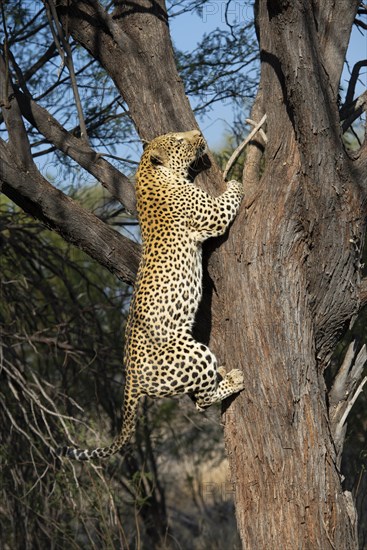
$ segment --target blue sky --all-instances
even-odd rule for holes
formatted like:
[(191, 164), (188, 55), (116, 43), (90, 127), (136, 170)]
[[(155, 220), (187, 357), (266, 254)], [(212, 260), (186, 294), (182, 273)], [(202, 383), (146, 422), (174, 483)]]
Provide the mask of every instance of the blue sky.
[[(351, 38), (347, 54), (347, 61), (351, 70), (356, 62), (363, 59), (367, 59), (367, 35), (366, 31), (362, 32), (355, 26), (353, 26)], [(356, 90), (357, 96), (367, 89), (367, 68), (365, 67), (362, 72)], [(346, 82), (348, 81), (349, 73), (348, 69), (349, 68), (345, 67), (342, 78), (341, 82), (342, 86), (346, 86)]]
[[(170, 19), (170, 27), (172, 39), (176, 48), (183, 51), (190, 51), (194, 49), (200, 41), (204, 34), (208, 34), (218, 28), (229, 29), (226, 25), (225, 13), (225, 9), (227, 2), (219, 0), (215, 2), (209, 2), (203, 6), (202, 14), (184, 14), (174, 18)], [(225, 139), (225, 133), (230, 131), (230, 124), (233, 118), (232, 108), (229, 102), (217, 102), (206, 116), (198, 121), (201, 129), (208, 143), (210, 148), (219, 148), (223, 143)], [(233, 2), (234, 6), (228, 15), (230, 22), (234, 16), (238, 20), (250, 21), (252, 18), (253, 9), (250, 2)]]
[[(208, 34), (218, 27), (226, 28), (225, 15), (225, 8), (228, 2), (217, 0), (203, 6), (202, 14), (184, 14), (170, 20), (171, 34), (175, 45), (179, 50), (188, 51), (193, 50), (204, 34)], [(228, 103), (217, 103), (211, 112), (198, 122), (211, 148), (219, 148), (223, 142), (226, 131), (230, 131), (230, 123), (232, 119), (232, 109)], [(354, 25), (347, 56), (348, 65), (351, 70), (356, 62), (367, 57), (367, 33), (362, 34)], [(245, 22), (252, 19), (252, 2), (232, 2), (233, 6), (228, 16)], [(367, 68), (364, 69), (356, 89), (357, 96), (367, 89)], [(340, 84), (345, 88), (349, 77), (348, 67), (346, 64)]]

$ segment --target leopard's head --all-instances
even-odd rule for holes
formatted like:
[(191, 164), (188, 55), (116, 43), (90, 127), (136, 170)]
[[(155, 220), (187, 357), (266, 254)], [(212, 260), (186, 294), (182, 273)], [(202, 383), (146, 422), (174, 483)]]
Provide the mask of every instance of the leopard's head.
[(187, 177), (189, 168), (206, 152), (206, 143), (199, 130), (193, 130), (188, 132), (172, 133), (167, 134), (157, 137), (147, 144), (144, 150), (141, 161), (141, 167), (149, 167), (153, 169), (161, 167), (168, 170), (172, 174), (179, 177)]

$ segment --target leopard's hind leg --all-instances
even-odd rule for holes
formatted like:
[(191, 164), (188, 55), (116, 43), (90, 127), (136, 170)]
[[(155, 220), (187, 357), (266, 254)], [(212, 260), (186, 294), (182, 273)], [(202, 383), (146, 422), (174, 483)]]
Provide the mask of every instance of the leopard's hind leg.
[(198, 410), (203, 410), (212, 404), (220, 401), (244, 389), (243, 376), (241, 370), (235, 369), (226, 374), (224, 367), (217, 367), (217, 359), (207, 346), (196, 341), (188, 334), (175, 333), (171, 340), (158, 346), (145, 346), (146, 356), (145, 360), (152, 366), (149, 370), (141, 369), (142, 375), (140, 386), (142, 391), (151, 397), (165, 397), (185, 393), (190, 395), (194, 401)]
[(203, 411), (212, 404), (219, 402), (236, 393), (241, 391), (245, 388), (243, 374), (239, 369), (234, 369), (227, 373), (226, 374), (222, 366), (217, 370), (222, 378), (211, 391), (200, 389), (194, 394), (194, 398), (196, 407), (199, 411)]

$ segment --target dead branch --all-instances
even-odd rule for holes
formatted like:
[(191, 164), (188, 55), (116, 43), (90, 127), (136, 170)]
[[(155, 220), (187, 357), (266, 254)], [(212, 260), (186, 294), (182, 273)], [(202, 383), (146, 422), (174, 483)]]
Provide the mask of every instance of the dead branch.
[(367, 381), (367, 376), (363, 378), (363, 379), (357, 388), (355, 392), (351, 398), (349, 399), (346, 407), (342, 417), (341, 418), (337, 426), (336, 427), (335, 433), (338, 434), (342, 429), (350, 412), (350, 411), (359, 395), (362, 391), (364, 385)]
[(367, 110), (367, 91), (366, 91), (349, 104), (344, 104), (340, 111), (340, 120), (343, 121), (342, 126), (343, 132), (346, 132), (353, 122), (363, 114), (363, 112)]
[[(256, 137), (249, 144), (246, 153), (246, 161), (244, 165), (242, 177), (243, 184), (246, 190), (246, 206), (249, 206), (252, 202), (258, 191), (258, 185), (260, 177), (260, 165), (265, 146), (265, 142), (262, 138), (261, 132), (259, 132)], [(256, 120), (261, 119), (264, 114), (263, 101), (263, 92), (260, 86), (254, 104), (251, 111), (251, 119), (256, 121)]]
[(341, 366), (335, 378), (331, 389), (329, 393), (329, 412), (331, 428), (337, 453), (337, 463), (340, 464), (341, 456), (346, 429), (346, 424), (347, 418), (367, 379), (366, 377), (359, 383), (365, 365), (367, 360), (367, 351), (365, 344), (356, 356), (356, 343), (354, 340), (349, 346)]
[(226, 179), (229, 172), (240, 155), (246, 146), (251, 140), (258, 131), (259, 131), (266, 120), (266, 113), (260, 121), (250, 133), (247, 137), (235, 150), (228, 161), (223, 174), (224, 179)]
[[(259, 133), (265, 144), (268, 142), (268, 139), (263, 129), (261, 127), (259, 130)], [(257, 125), (257, 123), (253, 120), (249, 118), (246, 118), (245, 121), (250, 124), (255, 128)]]
[(53, 0), (48, 0), (43, 3), (45, 3), (46, 13), (55, 42), (58, 51), (63, 62), (68, 69), (76, 106), (78, 114), (81, 131), (81, 138), (87, 143), (89, 143), (88, 139), (87, 128), (86, 126), (75, 73), (71, 47), (67, 35), (64, 30), (58, 16)]
[[(33, 369), (28, 369), (16, 359), (9, 361), (4, 355), (2, 346), (0, 346), (0, 371), (2, 375), (2, 391), (0, 397), (0, 418), (4, 427), (3, 434), (8, 434), (2, 443), (10, 447), (20, 441), (25, 452), (21, 461), (14, 454), (7, 464), (7, 471), (12, 477), (14, 484), (20, 491), (14, 496), (22, 502), (23, 513), (27, 513), (26, 508), (31, 502), (34, 495), (43, 495), (47, 499), (55, 488), (55, 472), (60, 477), (68, 477), (68, 491), (59, 502), (61, 506), (64, 499), (72, 507), (78, 509), (75, 499), (75, 489), (80, 493), (80, 498), (99, 498), (101, 503), (105, 498), (105, 491), (108, 495), (107, 500), (111, 510), (115, 510), (116, 505), (104, 471), (98, 465), (90, 464), (90, 474), (93, 479), (98, 478), (98, 482), (103, 488), (103, 493), (91, 496), (83, 494), (83, 488), (78, 479), (79, 475), (72, 463), (67, 464), (53, 463), (49, 451), (56, 443), (54, 437), (56, 425), (60, 424), (60, 430), (67, 433), (70, 441), (73, 441), (69, 427), (76, 423), (84, 426), (87, 431), (91, 431), (94, 441), (98, 435), (87, 423), (71, 416), (66, 416), (60, 413), (57, 404), (57, 391), (54, 385), (48, 384), (43, 380), (38, 379)], [(8, 505), (9, 499), (3, 498), (1, 511), (4, 515), (4, 507)], [(48, 517), (54, 528), (59, 529), (60, 524)], [(70, 488), (70, 481), (73, 477), (74, 488)], [(90, 526), (86, 526), (88, 536)], [(5, 514), (11, 514), (10, 508)], [(97, 483), (92, 485), (96, 489)], [(8, 393), (9, 400), (5, 399)], [(13, 453), (18, 452), (13, 449)]]

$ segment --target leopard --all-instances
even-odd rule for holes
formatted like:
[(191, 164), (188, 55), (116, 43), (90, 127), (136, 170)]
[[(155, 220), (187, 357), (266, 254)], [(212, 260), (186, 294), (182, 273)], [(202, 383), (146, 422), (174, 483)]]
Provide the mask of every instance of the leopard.
[(202, 295), (202, 245), (206, 239), (223, 235), (233, 221), (239, 209), (243, 195), (243, 185), (232, 179), (226, 185), (226, 191), (214, 198), (196, 184), (191, 174), (193, 168), (207, 153), (206, 142), (200, 131), (195, 129), (187, 132), (173, 132), (156, 137), (145, 146), (136, 175), (136, 202), (142, 242), (142, 252), (132, 296), (126, 325), (124, 355), (125, 381), (121, 431), (110, 446), (87, 449), (64, 447), (57, 450), (57, 455), (81, 461), (107, 458), (127, 447), (135, 430), (140, 398), (144, 396), (151, 398), (162, 398), (189, 394), (199, 412), (245, 389), (243, 374), (240, 369), (233, 369), (229, 372), (219, 366), (216, 358), (208, 346), (194, 339), (192, 334), (196, 315)]

